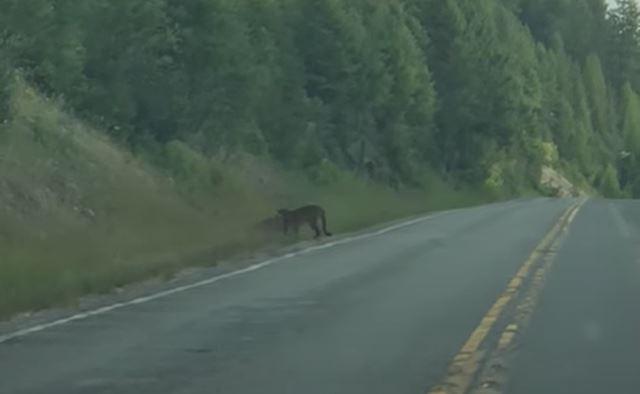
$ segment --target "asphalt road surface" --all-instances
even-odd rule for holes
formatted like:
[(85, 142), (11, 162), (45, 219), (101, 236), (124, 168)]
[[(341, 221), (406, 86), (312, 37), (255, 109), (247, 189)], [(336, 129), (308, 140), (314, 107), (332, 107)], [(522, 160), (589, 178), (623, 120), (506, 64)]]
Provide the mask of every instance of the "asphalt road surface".
[[(80, 393), (173, 394), (426, 393), (433, 389), (448, 393), (489, 392), (525, 394), (556, 393), (640, 393), (640, 203), (591, 199), (578, 207), (579, 200), (533, 199), (447, 212), (385, 233), (343, 241), (335, 245), (303, 253), (202, 286), (108, 310), (0, 342), (0, 394), (76, 394)], [(461, 354), (477, 361), (463, 373), (469, 385), (443, 384)], [(499, 358), (502, 378), (490, 381), (485, 372)], [(515, 338), (501, 349), (503, 334), (518, 321)], [(545, 281), (536, 281), (534, 272), (545, 264)], [(491, 307), (507, 293), (499, 313)], [(478, 346), (469, 355), (463, 350), (476, 341)], [(529, 260), (530, 273), (517, 279)], [(530, 315), (517, 308), (527, 300)]]

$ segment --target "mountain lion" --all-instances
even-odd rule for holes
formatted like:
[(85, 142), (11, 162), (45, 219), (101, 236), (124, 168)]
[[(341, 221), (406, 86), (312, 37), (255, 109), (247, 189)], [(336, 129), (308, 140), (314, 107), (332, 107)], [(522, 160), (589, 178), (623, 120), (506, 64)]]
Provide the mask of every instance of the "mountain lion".
[(318, 225), (319, 221), (322, 226), (322, 232), (327, 236), (333, 235), (327, 231), (325, 210), (321, 207), (317, 205), (308, 205), (293, 210), (283, 209), (277, 210), (283, 219), (284, 230), (284, 234), (287, 234), (289, 228), (293, 228), (295, 234), (297, 234), (300, 226), (306, 223), (315, 233), (315, 238), (318, 238), (322, 234)]

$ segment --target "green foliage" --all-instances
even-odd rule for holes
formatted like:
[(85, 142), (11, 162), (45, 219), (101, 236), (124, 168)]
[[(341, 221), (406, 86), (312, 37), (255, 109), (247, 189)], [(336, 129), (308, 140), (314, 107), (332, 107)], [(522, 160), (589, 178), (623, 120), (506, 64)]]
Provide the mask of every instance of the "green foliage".
[(622, 130), (625, 142), (625, 149), (629, 152), (635, 155), (640, 155), (640, 99), (628, 82), (623, 88), (622, 95), (623, 118), (622, 119)]
[(594, 52), (600, 53), (603, 48), (603, 44), (606, 38), (607, 24), (605, 20), (606, 6), (605, 0), (515, 0), (514, 3), (519, 3), (515, 10), (523, 21), (529, 26), (535, 36), (547, 45), (553, 45), (555, 40), (560, 37), (569, 53), (579, 61)]
[[(365, 165), (376, 163), (372, 178), (407, 186), (419, 184), (422, 174), (433, 169), (447, 177), (480, 186), (488, 182), (504, 191), (521, 189), (510, 180), (498, 181), (495, 162), (515, 174), (505, 177), (523, 185), (537, 183), (537, 167), (565, 163), (594, 182), (609, 163), (623, 175), (617, 155), (629, 142), (630, 115), (625, 83), (634, 91), (640, 91), (640, 11), (633, 0), (618, 0), (608, 13), (604, 0), (404, 0), (393, 2), (362, 0), (240, 0), (88, 0), (80, 2), (45, 0), (24, 1), (6, 0), (0, 20), (3, 26), (0, 76), (18, 70), (28, 82), (92, 124), (108, 131), (111, 138), (182, 173), (202, 174), (215, 156), (220, 162), (241, 153), (270, 158), (291, 169), (302, 171), (314, 179), (331, 179), (333, 171), (363, 174)], [(209, 176), (192, 175), (193, 183), (213, 184)], [(546, 148), (540, 142), (556, 146), (558, 158)], [(516, 159), (525, 162), (516, 166), (504, 165)]]
[(189, 146), (182, 142), (174, 140), (166, 144), (165, 151), (166, 160), (164, 165), (170, 172), (174, 176), (183, 184), (188, 185), (192, 193), (194, 188), (210, 188), (219, 185), (223, 180), (223, 176), (213, 161), (208, 159), (201, 154), (195, 151)]
[(616, 6), (610, 11), (609, 16), (608, 48), (607, 55), (609, 71), (609, 75), (613, 83), (617, 87), (621, 87), (625, 82), (630, 82), (636, 90), (640, 87), (640, 10), (637, 3), (633, 0), (616, 0)]
[(335, 183), (341, 179), (343, 175), (339, 168), (335, 164), (325, 159), (318, 164), (312, 167), (307, 170), (309, 174), (310, 178), (315, 184), (322, 185), (330, 185)]
[(607, 165), (602, 171), (599, 182), (599, 187), (602, 194), (607, 197), (614, 198), (621, 197), (622, 195), (618, 179), (618, 175), (616, 169), (611, 165)]
[[(456, 190), (433, 174), (427, 182), (429, 193), (422, 190), (396, 192), (383, 185), (366, 182), (324, 160), (315, 168), (313, 183), (296, 172), (278, 170), (272, 161), (249, 156), (229, 158), (224, 161), (204, 155), (183, 142), (171, 141), (163, 148), (160, 172), (62, 110), (59, 102), (45, 98), (17, 77), (10, 87), (9, 121), (0, 125), (0, 202), (3, 216), (0, 224), (0, 319), (25, 311), (73, 302), (86, 293), (108, 292), (119, 286), (156, 276), (169, 276), (187, 266), (210, 265), (235, 255), (264, 248), (264, 239), (248, 231), (260, 220), (273, 214), (276, 208), (302, 204), (306, 201), (320, 203), (328, 209), (330, 230), (341, 232), (434, 209), (452, 208), (480, 201), (484, 196)], [(275, 234), (275, 248), (288, 241)]]
[(590, 105), (592, 116), (592, 123), (596, 132), (606, 136), (611, 135), (609, 128), (610, 123), (608, 119), (609, 115), (608, 110), (608, 92), (601, 65), (598, 56), (592, 54), (587, 57), (584, 71), (585, 79), (585, 87), (587, 92), (587, 96), (590, 101)]
[[(1, 260), (0, 288), (19, 295), (16, 302), (0, 296), (0, 314), (7, 304), (37, 305), (90, 290), (98, 290), (158, 271), (171, 271), (175, 266), (158, 262), (133, 266), (122, 261), (148, 261), (181, 251), (212, 245), (218, 254), (260, 244), (245, 237), (244, 228), (279, 205), (317, 199), (338, 216), (337, 229), (349, 229), (421, 210), (541, 191), (540, 171), (546, 166), (562, 172), (582, 189), (614, 197), (640, 196), (640, 11), (634, 0), (617, 0), (608, 12), (604, 0), (118, 0), (0, 0), (0, 200), (12, 213), (0, 223)], [(35, 263), (52, 252), (75, 264), (66, 276), (55, 266), (42, 267)], [(40, 284), (41, 296), (29, 301), (26, 282), (4, 280), (23, 276)], [(16, 247), (18, 239), (27, 239), (35, 253)], [(56, 245), (83, 244), (60, 252)], [(56, 278), (50, 290), (45, 277)]]

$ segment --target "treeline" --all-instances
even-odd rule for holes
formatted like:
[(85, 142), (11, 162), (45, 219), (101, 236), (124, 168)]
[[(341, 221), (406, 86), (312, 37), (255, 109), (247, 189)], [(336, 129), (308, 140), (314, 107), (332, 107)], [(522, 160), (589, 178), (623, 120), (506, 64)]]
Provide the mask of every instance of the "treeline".
[(437, 171), (447, 179), (480, 185), (497, 192), (510, 193), (536, 188), (541, 165), (557, 167), (579, 184), (590, 185), (611, 196), (640, 196), (640, 14), (634, 0), (621, 0), (609, 11), (604, 0), (33, 0), (0, 0), (0, 65), (6, 86), (15, 69), (47, 95), (63, 100), (69, 110), (109, 132), (113, 138), (162, 162), (172, 141), (181, 141), (208, 155), (225, 156), (237, 151), (269, 156), (286, 167), (303, 170), (312, 178), (337, 169), (355, 171), (393, 185), (421, 184), (425, 171)]

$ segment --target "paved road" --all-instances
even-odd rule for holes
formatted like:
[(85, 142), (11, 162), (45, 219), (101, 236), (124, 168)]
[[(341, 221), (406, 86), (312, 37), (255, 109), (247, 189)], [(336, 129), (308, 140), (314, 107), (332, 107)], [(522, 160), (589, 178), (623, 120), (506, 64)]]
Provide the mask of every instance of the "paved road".
[(606, 393), (640, 394), (640, 202), (624, 201), (592, 201), (585, 205), (573, 224), (570, 232), (557, 256), (555, 265), (548, 278), (539, 303), (516, 360), (512, 379), (507, 392), (516, 394), (561, 393), (599, 394)]
[[(539, 242), (575, 200), (532, 199), (454, 211), (397, 230), (296, 256), (266, 267), (208, 285), (51, 328), (0, 344), (0, 394), (157, 393), (195, 394), (206, 393), (242, 394), (333, 393), (424, 393), (443, 379), (449, 364)], [(631, 202), (590, 201), (581, 209), (565, 239), (532, 320), (521, 341), (506, 392), (521, 393), (637, 393), (640, 389), (640, 313), (636, 303), (640, 298), (639, 246), (640, 204)]]

